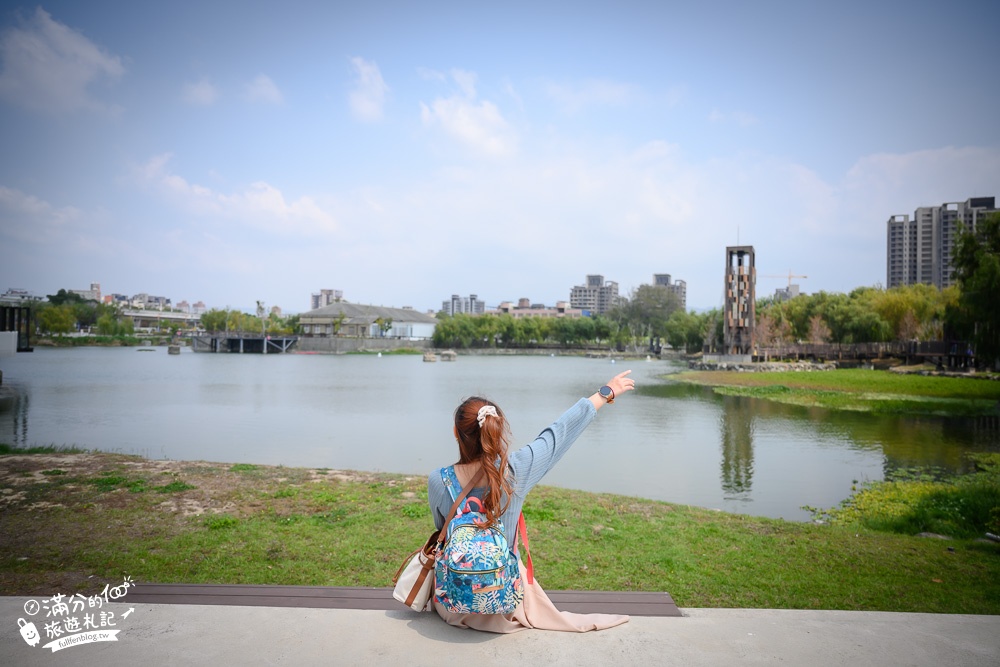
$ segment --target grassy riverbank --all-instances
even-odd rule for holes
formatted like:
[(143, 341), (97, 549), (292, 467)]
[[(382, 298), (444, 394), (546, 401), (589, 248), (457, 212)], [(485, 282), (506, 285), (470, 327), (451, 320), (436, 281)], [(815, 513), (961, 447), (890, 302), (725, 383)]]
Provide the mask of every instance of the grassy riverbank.
[[(387, 586), (405, 554), (421, 545), (431, 530), (424, 477), (218, 463), (157, 461), (112, 454), (45, 452), (27, 454), (0, 446), (0, 595), (90, 592), (129, 575), (136, 581), (316, 585)], [(539, 487), (525, 507), (536, 571), (543, 585), (551, 589), (667, 590), (682, 607), (752, 607), (1000, 614), (1000, 546), (971, 540), (938, 540), (883, 533), (852, 525), (813, 525), (737, 515), (627, 497)]]
[(711, 386), (718, 394), (748, 396), (789, 404), (830, 409), (865, 411), (881, 414), (927, 414), (965, 416), (1000, 415), (1000, 382), (969, 378), (939, 377), (856, 369), (840, 369), (828, 371), (802, 372), (767, 372), (687, 371), (666, 377), (672, 381)]
[(73, 336), (42, 336), (31, 342), (35, 347), (57, 347), (61, 348), (76, 347), (135, 347), (147, 344), (166, 345), (171, 340), (171, 336), (145, 336), (141, 338), (133, 335), (117, 335), (113, 336), (101, 335)]

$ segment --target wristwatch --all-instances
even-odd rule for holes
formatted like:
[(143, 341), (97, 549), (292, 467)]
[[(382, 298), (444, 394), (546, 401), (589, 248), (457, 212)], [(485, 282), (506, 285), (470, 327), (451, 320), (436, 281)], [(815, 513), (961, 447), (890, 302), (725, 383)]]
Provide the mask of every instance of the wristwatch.
[(603, 385), (599, 390), (599, 394), (605, 399), (608, 404), (610, 404), (614, 402), (615, 393), (611, 387), (607, 385)]

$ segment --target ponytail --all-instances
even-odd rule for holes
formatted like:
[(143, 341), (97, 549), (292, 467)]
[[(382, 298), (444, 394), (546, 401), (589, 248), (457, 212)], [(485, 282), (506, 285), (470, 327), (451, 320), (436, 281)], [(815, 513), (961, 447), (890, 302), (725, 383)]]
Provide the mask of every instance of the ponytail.
[[(489, 490), (482, 500), (488, 528), (494, 526), (511, 502), (513, 487), (508, 471), (509, 426), (503, 413), (494, 403), (479, 397), (472, 397), (464, 401), (455, 411), (455, 425), (460, 451), (460, 464), (478, 462), (485, 473)], [(496, 414), (491, 410), (480, 421), (478, 412), (485, 406), (492, 406)]]

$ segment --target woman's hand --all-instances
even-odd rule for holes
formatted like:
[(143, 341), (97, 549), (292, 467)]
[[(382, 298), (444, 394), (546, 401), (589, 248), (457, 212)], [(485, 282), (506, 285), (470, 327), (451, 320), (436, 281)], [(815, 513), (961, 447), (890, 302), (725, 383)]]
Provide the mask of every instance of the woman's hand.
[[(634, 389), (636, 383), (632, 379), (627, 377), (631, 372), (631, 370), (627, 370), (612, 378), (607, 384), (611, 389), (613, 393), (612, 400), (616, 399), (625, 393)], [(596, 392), (589, 398), (596, 410), (610, 402), (605, 399), (599, 392)]]
[(636, 383), (632, 379), (627, 377), (631, 372), (631, 370), (626, 370), (613, 378), (607, 383), (615, 393), (613, 398), (617, 399), (620, 395), (625, 393), (634, 389)]

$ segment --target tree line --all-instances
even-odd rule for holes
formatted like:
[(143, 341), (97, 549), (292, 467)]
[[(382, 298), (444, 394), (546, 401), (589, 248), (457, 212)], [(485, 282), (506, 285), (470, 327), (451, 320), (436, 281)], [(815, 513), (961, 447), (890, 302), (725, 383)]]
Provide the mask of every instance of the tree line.
[(106, 336), (131, 336), (134, 332), (133, 319), (121, 316), (121, 310), (117, 304), (107, 304), (85, 299), (78, 294), (61, 289), (54, 295), (47, 295), (47, 301), (33, 304), (36, 325), (41, 332), (56, 334), (66, 334), (85, 329)]
[[(971, 342), (978, 360), (990, 365), (1000, 359), (1000, 212), (978, 221), (976, 231), (958, 229), (952, 263), (957, 284), (944, 289), (922, 283), (886, 289), (879, 287), (859, 287), (847, 294), (822, 292), (782, 300), (771, 296), (756, 300), (755, 342), (763, 347), (799, 342), (852, 344), (874, 342), (956, 340)], [(461, 348), (512, 348), (542, 345), (611, 347), (639, 351), (660, 340), (675, 349), (689, 352), (723, 347), (723, 314), (718, 308), (703, 312), (685, 312), (667, 287), (642, 285), (608, 313), (587, 318), (515, 318), (508, 314), (471, 316), (462, 314), (451, 317), (440, 314), (434, 337), (435, 346)]]
[[(1000, 360), (1000, 239), (1000, 214), (991, 214), (980, 221), (975, 232), (959, 228), (952, 258), (956, 285), (942, 290), (925, 283), (894, 288), (860, 287), (847, 294), (822, 292), (781, 301), (771, 296), (757, 300), (755, 335), (758, 346), (766, 347), (796, 342), (827, 343), (951, 340), (971, 341), (977, 358), (989, 365)], [(657, 341), (687, 352), (723, 346), (722, 312), (718, 308), (703, 312), (684, 311), (673, 293), (663, 286), (642, 285), (605, 314), (579, 318), (514, 317), (509, 314), (439, 316), (433, 339), (434, 346), (457, 348), (524, 348), (536, 346), (593, 347), (640, 351)], [(133, 323), (115, 304), (99, 304), (62, 289), (35, 307), (39, 331), (59, 334), (87, 328), (104, 335), (132, 335)], [(259, 301), (256, 315), (228, 309), (212, 309), (201, 316), (201, 326), (208, 331), (254, 331), (283, 335), (299, 333), (299, 317), (267, 314)], [(391, 322), (379, 323), (384, 332)], [(172, 324), (168, 327), (176, 332), (180, 325)]]

